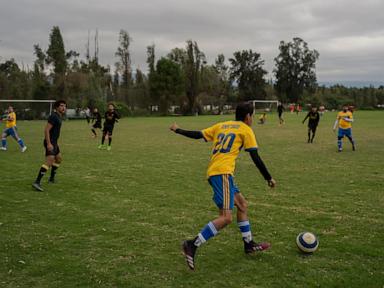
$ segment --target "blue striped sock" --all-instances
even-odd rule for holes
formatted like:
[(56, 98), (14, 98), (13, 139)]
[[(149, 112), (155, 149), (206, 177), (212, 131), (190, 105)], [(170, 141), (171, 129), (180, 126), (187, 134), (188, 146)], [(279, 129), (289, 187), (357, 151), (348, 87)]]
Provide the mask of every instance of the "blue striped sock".
[(218, 232), (216, 228), (212, 222), (209, 222), (200, 232), (197, 237), (194, 243), (195, 245), (195, 246), (199, 247), (199, 246), (207, 241), (211, 238), (215, 236)]
[(22, 139), (21, 138), (17, 141), (20, 146), (20, 147), (24, 147), (24, 143)]
[(251, 241), (252, 241), (252, 236), (250, 224), (249, 220), (245, 220), (245, 221), (238, 222), (238, 226), (242, 235), (243, 240), (248, 243)]

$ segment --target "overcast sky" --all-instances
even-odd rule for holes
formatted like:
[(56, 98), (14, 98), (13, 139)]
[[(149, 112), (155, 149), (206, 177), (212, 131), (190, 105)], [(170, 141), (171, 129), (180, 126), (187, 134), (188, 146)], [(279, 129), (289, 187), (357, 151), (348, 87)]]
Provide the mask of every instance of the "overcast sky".
[(384, 0), (209, 0), (67, 0), (63, 1), (51, 0), (0, 0), (0, 62), (13, 57), (17, 62), (29, 65), (34, 62), (33, 45), (38, 43), (43, 49), (47, 49), (49, 34), (52, 26), (60, 26), (66, 50), (76, 50), (84, 60), (88, 29), (93, 36), (96, 27), (99, 31), (100, 63), (112, 65), (117, 60), (114, 56), (118, 43), (118, 34), (120, 29), (127, 30), (133, 40), (131, 47), (133, 68), (147, 69), (146, 58), (146, 47), (151, 44), (155, 44), (157, 58), (166, 55), (173, 47), (184, 47), (187, 39), (196, 40), (200, 48), (205, 54), (209, 63), (213, 63), (217, 54), (222, 53), (229, 59), (236, 50), (251, 49), (259, 53), (265, 61), (265, 69), (272, 72), (280, 40), (291, 41), (293, 37), (300, 37), (306, 41), (311, 49), (316, 49), (320, 54), (316, 69), (319, 81), (384, 81)]

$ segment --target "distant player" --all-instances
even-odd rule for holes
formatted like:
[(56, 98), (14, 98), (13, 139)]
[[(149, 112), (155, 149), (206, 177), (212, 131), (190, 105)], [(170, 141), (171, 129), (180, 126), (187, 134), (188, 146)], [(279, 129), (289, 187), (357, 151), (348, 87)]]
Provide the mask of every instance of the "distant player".
[(97, 137), (96, 129), (100, 129), (100, 131), (102, 127), (101, 125), (102, 117), (100, 113), (99, 113), (97, 108), (94, 108), (92, 116), (92, 123), (93, 123), (91, 131), (92, 131), (93, 135), (93, 137)]
[[(308, 143), (313, 143), (313, 142), (316, 132), (317, 127), (320, 119), (320, 115), (318, 111), (317, 112), (317, 107), (315, 107), (313, 106), (306, 116), (302, 122), (304, 124), (307, 118), (309, 119), (308, 122)], [(311, 133), (312, 131), (312, 135), (311, 137)]]
[(280, 125), (284, 124), (284, 120), (282, 116), (283, 113), (285, 109), (281, 102), (280, 101), (277, 107), (279, 121), (279, 125)]
[(213, 142), (213, 147), (212, 154), (207, 173), (209, 183), (212, 187), (213, 191), (213, 199), (219, 210), (218, 217), (207, 224), (193, 240), (184, 241), (182, 248), (188, 265), (190, 269), (194, 270), (195, 266), (195, 255), (197, 248), (214, 236), (232, 221), (232, 209), (237, 206), (237, 223), (243, 238), (245, 254), (247, 254), (268, 249), (271, 245), (268, 243), (257, 243), (253, 241), (250, 224), (247, 213), (247, 203), (244, 197), (236, 186), (234, 182), (233, 176), (235, 168), (235, 161), (239, 153), (242, 148), (249, 153), (251, 157), (270, 187), (274, 187), (276, 182), (269, 173), (263, 162), (258, 154), (258, 147), (254, 133), (251, 127), (252, 123), (253, 107), (251, 103), (240, 103), (236, 109), (236, 121), (228, 121), (219, 123), (201, 131), (189, 131), (180, 129), (176, 123), (169, 128), (176, 133), (195, 139), (202, 139)]
[(265, 112), (261, 114), (258, 119), (259, 119), (258, 125), (259, 124), (265, 124), (266, 122), (267, 117)]
[(5, 126), (6, 126), (2, 133), (2, 141), (1, 139), (2, 145), (1, 150), (6, 151), (7, 149), (7, 143), (6, 139), (9, 135), (10, 136), (16, 140), (20, 147), (21, 151), (21, 152), (25, 152), (27, 148), (24, 143), (22, 139), (19, 136), (17, 131), (16, 122), (16, 114), (12, 106), (9, 106), (7, 110), (7, 114), (5, 118)]
[(62, 121), (62, 118), (65, 113), (66, 109), (66, 102), (62, 100), (59, 100), (54, 103), (54, 107), (55, 111), (49, 116), (47, 125), (46, 125), (44, 133), (45, 133), (44, 143), (46, 157), (45, 164), (42, 165), (35, 181), (32, 185), (35, 190), (39, 191), (43, 191), (41, 184), (41, 179), (51, 167), (51, 173), (48, 183), (55, 183), (55, 176), (60, 164), (62, 160), (60, 149), (58, 143), (58, 139), (59, 139)]
[(115, 110), (115, 106), (112, 103), (108, 104), (108, 109), (106, 113), (105, 111), (105, 120), (103, 130), (102, 140), (101, 145), (98, 146), (99, 150), (100, 149), (106, 148), (105, 147), (104, 143), (107, 138), (108, 140), (108, 146), (106, 147), (108, 151), (111, 150), (112, 135), (114, 127), (114, 124), (119, 121), (117, 120), (120, 118), (119, 114)]
[(353, 117), (352, 112), (348, 110), (348, 106), (343, 106), (343, 110), (341, 111), (337, 114), (337, 118), (334, 124), (333, 130), (335, 131), (338, 125), (338, 151), (341, 152), (342, 150), (342, 140), (345, 136), (348, 138), (352, 145), (352, 150), (355, 151), (355, 143), (352, 137), (352, 127)]

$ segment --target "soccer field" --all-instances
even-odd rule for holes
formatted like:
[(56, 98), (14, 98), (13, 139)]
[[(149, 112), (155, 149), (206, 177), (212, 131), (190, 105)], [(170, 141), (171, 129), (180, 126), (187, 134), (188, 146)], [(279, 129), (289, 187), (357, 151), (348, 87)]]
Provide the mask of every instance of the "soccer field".
[[(244, 255), (241, 237), (235, 221), (198, 250), (195, 273), (188, 270), (180, 249), (181, 241), (195, 236), (206, 223), (217, 215), (210, 187), (205, 178), (212, 145), (201, 140), (192, 140), (170, 132), (167, 127), (175, 121), (183, 128), (198, 130), (220, 121), (232, 119), (233, 115), (217, 116), (138, 118), (123, 118), (115, 127), (111, 151), (98, 150), (99, 139), (93, 139), (86, 121), (64, 121), (59, 142), (63, 157), (63, 162), (57, 173), (57, 183), (48, 185), (46, 175), (41, 182), (45, 192), (35, 192), (31, 186), (44, 159), (43, 138), (44, 121), (18, 122), (18, 131), (28, 147), (26, 153), (20, 153), (16, 142), (8, 137), (8, 151), (0, 153), (1, 180), (0, 185), (0, 287), (351, 287), (384, 287), (384, 112), (355, 111), (354, 115), (353, 134), (357, 144), (357, 151), (353, 152), (349, 141), (344, 141), (344, 152), (337, 153), (336, 135), (331, 131), (336, 114), (329, 112), (321, 118), (314, 144), (306, 143), (307, 126), (300, 123), (306, 114), (284, 114), (287, 123), (279, 128), (276, 114), (268, 115), (266, 125), (253, 124), (260, 149), (260, 155), (277, 183), (277, 188), (270, 190), (247, 153), (242, 152), (237, 162), (236, 183), (249, 202), (249, 214), (255, 241), (271, 241), (271, 250), (250, 256)], [(297, 233), (310, 230), (317, 235), (320, 242), (319, 249), (313, 255), (305, 256), (299, 253), (295, 243)]]

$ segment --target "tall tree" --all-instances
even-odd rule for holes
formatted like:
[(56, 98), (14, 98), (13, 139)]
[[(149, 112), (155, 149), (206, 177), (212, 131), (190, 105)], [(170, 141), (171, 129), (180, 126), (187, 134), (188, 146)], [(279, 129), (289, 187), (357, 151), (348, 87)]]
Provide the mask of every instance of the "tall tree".
[(128, 93), (130, 85), (132, 80), (131, 75), (131, 57), (129, 49), (132, 39), (129, 35), (127, 31), (121, 29), (119, 35), (119, 45), (115, 54), (115, 56), (119, 58), (119, 61), (116, 67), (120, 70), (122, 81), (122, 87), (123, 95), (127, 104), (129, 105), (129, 97)]
[(199, 92), (199, 84), (200, 76), (203, 66), (206, 62), (204, 53), (200, 51), (199, 47), (198, 47), (197, 43), (189, 39), (186, 44), (186, 57), (184, 65), (185, 81), (186, 94), (188, 101), (187, 109), (186, 110), (187, 114), (191, 114), (196, 113), (198, 108), (197, 106), (196, 99)]
[(229, 59), (231, 65), (230, 70), (230, 80), (237, 82), (239, 94), (239, 100), (244, 101), (255, 99), (265, 99), (266, 95), (265, 89), (266, 82), (264, 77), (267, 73), (267, 71), (263, 69), (264, 62), (261, 58), (261, 54), (251, 51), (253, 50), (245, 50), (241, 51), (234, 52), (234, 57)]
[(315, 68), (316, 61), (319, 57), (319, 53), (315, 50), (310, 50), (307, 43), (300, 38), (293, 38), (293, 41), (288, 43), (281, 41), (279, 46), (280, 54), (274, 59), (276, 66), (273, 71), (276, 79), (275, 87), (281, 101), (298, 102), (301, 98), (305, 89), (313, 91), (317, 84)]
[(164, 57), (157, 61), (156, 67), (156, 71), (154, 74), (152, 82), (154, 94), (150, 94), (153, 98), (160, 106), (160, 110), (162, 114), (167, 114), (169, 106), (176, 101), (177, 97), (181, 94), (184, 88), (184, 80), (182, 76), (181, 70), (181, 66), (173, 61)]
[(48, 49), (46, 53), (47, 57), (46, 58), (46, 63), (53, 66), (53, 70), (54, 74), (53, 75), (56, 93), (58, 97), (63, 97), (65, 88), (65, 75), (67, 67), (67, 58), (66, 54), (63, 39), (60, 30), (58, 26), (54, 26), (51, 31), (49, 39), (49, 44)]

